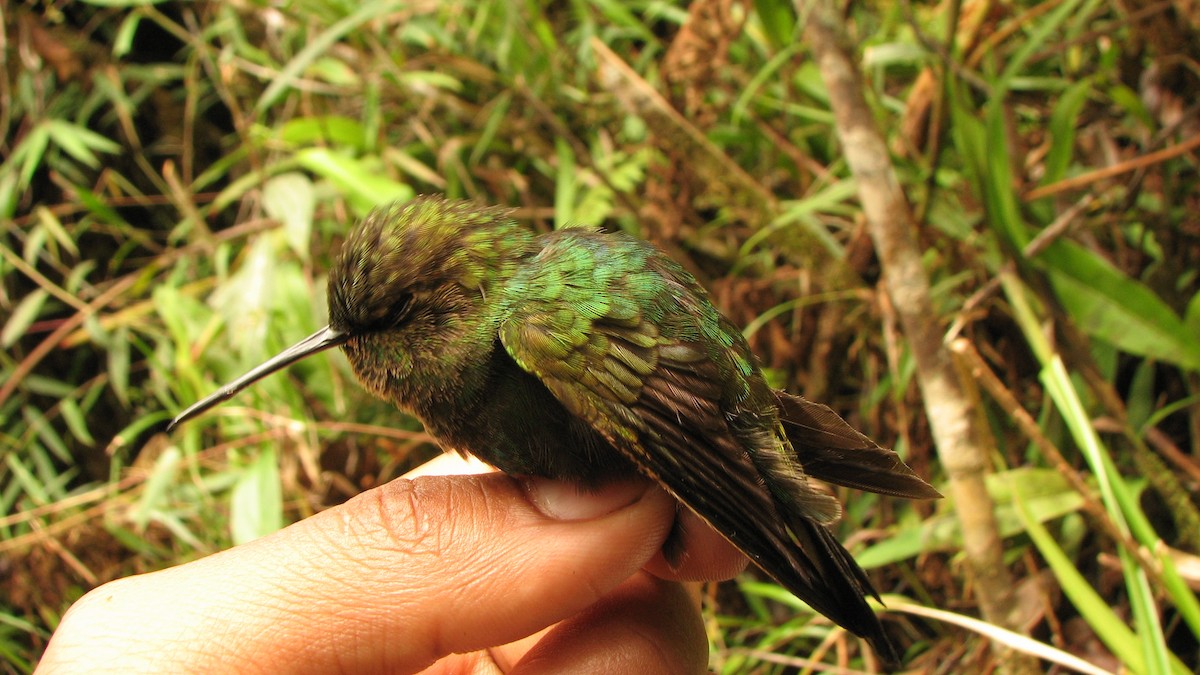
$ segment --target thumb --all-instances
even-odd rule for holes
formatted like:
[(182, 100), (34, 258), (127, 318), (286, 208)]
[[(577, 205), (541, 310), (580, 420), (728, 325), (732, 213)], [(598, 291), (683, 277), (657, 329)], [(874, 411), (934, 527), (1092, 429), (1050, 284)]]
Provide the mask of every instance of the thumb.
[(391, 482), (262, 539), (172, 569), (113, 582), (90, 592), (69, 611), (48, 648), (41, 668), (107, 664), (118, 671), (168, 671), (174, 658), (188, 670), (255, 670), (273, 672), (417, 671), (444, 655), (511, 642), (581, 611), (638, 570), (660, 548), (674, 517), (674, 501), (647, 483), (617, 485), (589, 494), (541, 480), (524, 485), (500, 473), (474, 476), (432, 476)]

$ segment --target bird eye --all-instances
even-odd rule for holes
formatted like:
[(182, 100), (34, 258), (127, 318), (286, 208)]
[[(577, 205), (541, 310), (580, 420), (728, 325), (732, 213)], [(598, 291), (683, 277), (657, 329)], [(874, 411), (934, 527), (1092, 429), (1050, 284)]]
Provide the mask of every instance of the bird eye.
[(411, 293), (405, 293), (398, 296), (391, 306), (388, 315), (392, 327), (395, 327), (404, 322), (408, 316), (413, 297)]
[(412, 301), (412, 293), (399, 294), (388, 306), (386, 310), (375, 316), (365, 328), (370, 331), (381, 331), (395, 328), (401, 325), (408, 317)]

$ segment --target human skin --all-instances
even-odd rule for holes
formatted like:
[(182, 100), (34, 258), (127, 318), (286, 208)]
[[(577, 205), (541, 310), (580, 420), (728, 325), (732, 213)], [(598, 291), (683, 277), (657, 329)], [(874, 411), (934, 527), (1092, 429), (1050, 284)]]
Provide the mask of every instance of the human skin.
[(685, 553), (678, 567), (669, 566), (659, 551), (677, 517), (676, 501), (646, 481), (617, 484), (589, 493), (553, 481), (516, 479), (496, 473), (462, 475), (480, 469), (441, 458), (419, 474), (455, 472), (460, 475), (417, 475), (388, 483), (273, 534), (184, 565), (110, 582), (89, 592), (67, 612), (46, 651), (36, 673), (83, 672), (393, 673), (706, 672), (708, 653), (694, 588), (679, 582), (728, 578), (745, 567), (745, 557), (690, 513), (679, 514)]

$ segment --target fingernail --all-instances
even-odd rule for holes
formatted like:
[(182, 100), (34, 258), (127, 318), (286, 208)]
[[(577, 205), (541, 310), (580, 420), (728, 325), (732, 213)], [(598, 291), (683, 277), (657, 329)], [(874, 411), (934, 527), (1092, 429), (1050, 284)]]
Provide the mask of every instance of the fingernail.
[(548, 517), (559, 520), (582, 520), (604, 516), (631, 505), (641, 499), (652, 483), (643, 480), (615, 482), (598, 488), (582, 487), (572, 483), (541, 478), (528, 478), (524, 482), (528, 498), (535, 507)]

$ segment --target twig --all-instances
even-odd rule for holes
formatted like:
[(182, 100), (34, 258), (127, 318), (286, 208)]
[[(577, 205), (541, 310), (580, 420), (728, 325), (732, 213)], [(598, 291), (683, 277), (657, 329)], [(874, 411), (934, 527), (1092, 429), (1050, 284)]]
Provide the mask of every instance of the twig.
[[(884, 274), (884, 282), (911, 347), (928, 418), (941, 460), (948, 474), (964, 536), (964, 549), (985, 618), (1001, 627), (1012, 625), (1016, 586), (1003, 558), (1003, 543), (983, 479), (988, 470), (986, 429), (943, 340), (941, 327), (934, 310), (911, 211), (902, 192), (883, 139), (864, 96), (860, 73), (850, 60), (839, 29), (843, 25), (830, 0), (797, 1), (798, 15), (806, 17), (805, 34), (828, 91), (836, 122), (836, 130), (848, 164), (858, 184), (859, 196)], [(1004, 655), (1009, 672), (1038, 672), (1034, 660)]]
[(1032, 201), (1063, 192), (1088, 186), (1099, 181), (1142, 168), (1157, 164), (1200, 148), (1200, 133), (1181, 143), (1107, 167), (1062, 180), (1035, 189), (1025, 194), (1024, 200)]

